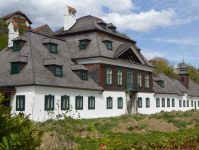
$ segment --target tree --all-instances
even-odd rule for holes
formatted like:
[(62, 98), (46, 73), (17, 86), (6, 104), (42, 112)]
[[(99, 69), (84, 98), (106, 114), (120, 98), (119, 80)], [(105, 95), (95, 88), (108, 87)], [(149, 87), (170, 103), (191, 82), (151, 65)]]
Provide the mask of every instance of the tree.
[(170, 63), (168, 60), (168, 59), (161, 57), (154, 57), (153, 60), (159, 60), (164, 61), (168, 66)]
[(125, 33), (122, 33), (122, 35), (129, 39), (131, 38)]
[(7, 35), (4, 35), (0, 36), (0, 50), (1, 50), (7, 46), (8, 46), (8, 36)]
[(21, 25), (19, 25), (19, 34), (21, 35), (25, 33), (27, 29), (25, 28)]

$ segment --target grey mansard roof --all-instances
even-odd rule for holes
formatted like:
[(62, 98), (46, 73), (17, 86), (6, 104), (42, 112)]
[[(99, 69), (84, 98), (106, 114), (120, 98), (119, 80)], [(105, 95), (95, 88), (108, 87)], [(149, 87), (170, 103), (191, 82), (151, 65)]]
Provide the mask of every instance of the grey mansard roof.
[[(95, 82), (94, 82), (92, 78), (88, 77), (88, 81), (81, 80), (76, 73), (71, 70), (71, 66), (76, 64), (71, 60), (70, 53), (69, 49), (65, 40), (60, 39), (40, 34), (29, 30), (24, 34), (22, 39), (28, 39), (22, 47), (20, 51), (14, 51), (10, 48), (7, 47), (0, 51), (0, 87), (7, 86), (14, 86), (37, 85), (57, 87), (73, 88), (91, 90), (100, 90), (104, 89)], [(48, 65), (50, 64), (63, 65), (62, 71), (63, 73), (63, 77), (57, 77), (52, 74), (44, 65)], [(25, 66), (22, 69), (19, 74), (11, 74), (11, 62), (26, 62)], [(42, 44), (43, 39), (50, 41), (57, 44), (57, 54), (50, 53), (44, 44)], [(19, 37), (16, 39), (20, 39), (20, 35)]]
[[(162, 73), (157, 76), (158, 77), (153, 77), (153, 89), (155, 93), (160, 94), (176, 94), (182, 96), (183, 96), (185, 92), (186, 93), (190, 96), (192, 96), (199, 97), (199, 85), (196, 84), (193, 80), (189, 79), (189, 86), (188, 90), (183, 84), (182, 85), (178, 79), (171, 78), (167, 76), (163, 73)], [(155, 82), (157, 80), (163, 80), (164, 82), (164, 86), (163, 88)]]

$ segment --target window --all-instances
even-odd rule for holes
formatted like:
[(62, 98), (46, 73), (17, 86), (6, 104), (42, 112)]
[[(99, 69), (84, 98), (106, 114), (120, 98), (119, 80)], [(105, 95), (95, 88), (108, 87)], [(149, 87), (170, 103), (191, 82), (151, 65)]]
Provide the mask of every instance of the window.
[(189, 100), (187, 100), (187, 107), (189, 107)]
[(167, 102), (167, 107), (170, 107), (170, 99), (168, 97)]
[(107, 109), (112, 109), (112, 104), (113, 106), (112, 101), (112, 97), (107, 97)]
[(112, 42), (111, 41), (107, 41), (107, 49), (112, 50)]
[(50, 110), (54, 110), (54, 96), (52, 95), (45, 95), (45, 111)]
[(82, 70), (81, 73), (81, 80), (88, 80), (88, 71), (84, 70)]
[(69, 110), (70, 106), (69, 103), (70, 105), (70, 101), (69, 96), (68, 96), (64, 95), (66, 96), (61, 96), (61, 110)]
[(164, 81), (161, 81), (161, 86), (163, 89), (164, 85)]
[(57, 76), (62, 77), (62, 66), (54, 66), (54, 76)]
[(138, 72), (137, 75), (137, 84), (140, 86), (138, 87), (142, 87), (142, 76), (141, 72)]
[(106, 29), (106, 24), (102, 24), (102, 28), (105, 29)]
[(121, 68), (118, 68), (117, 71), (117, 86), (122, 86), (123, 84), (123, 72)]
[(19, 63), (11, 63), (11, 74), (18, 74), (19, 72)]
[(116, 28), (112, 27), (112, 31), (115, 32), (116, 32)]
[(88, 109), (95, 109), (95, 97), (91, 96), (92, 97), (88, 97)]
[(142, 98), (140, 98), (142, 97), (138, 98), (138, 108), (142, 108)]
[(191, 107), (193, 107), (193, 101), (191, 101)]
[(21, 48), (21, 41), (14, 41), (13, 44), (13, 51), (19, 51)]
[(21, 96), (16, 96), (16, 111), (25, 111), (25, 96), (23, 95), (19, 95)]
[(183, 107), (186, 107), (185, 104), (186, 106), (185, 101), (185, 100), (183, 100)]
[(179, 102), (179, 107), (182, 107), (182, 103), (180, 99)]
[(148, 98), (146, 98), (146, 107), (150, 107), (150, 99)]
[(83, 40), (81, 41), (80, 42), (80, 46), (79, 44), (80, 49), (86, 49), (87, 47), (87, 40)]
[(199, 106), (199, 100), (198, 102), (198, 108)]
[(172, 107), (175, 107), (175, 99), (172, 99)]
[(50, 43), (50, 53), (54, 53), (57, 54), (57, 45), (52, 43)]
[(162, 98), (162, 107), (165, 107), (165, 100), (166, 99)]
[(149, 74), (145, 74), (145, 88), (149, 88)]
[(120, 97), (118, 99), (118, 109), (123, 109), (123, 99), (124, 98)]
[(181, 82), (184, 82), (184, 76), (181, 77)]
[(160, 99), (158, 98), (156, 98), (156, 107), (160, 107)]
[(106, 85), (112, 85), (113, 83), (113, 70), (110, 66), (106, 68)]
[(76, 100), (75, 105), (76, 103), (75, 107), (76, 105), (76, 110), (83, 110), (83, 96), (76, 96)]

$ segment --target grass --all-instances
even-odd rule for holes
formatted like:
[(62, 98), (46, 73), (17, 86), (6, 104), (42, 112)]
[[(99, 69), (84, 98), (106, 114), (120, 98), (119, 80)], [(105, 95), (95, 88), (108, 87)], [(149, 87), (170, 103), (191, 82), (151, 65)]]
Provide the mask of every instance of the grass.
[(134, 127), (132, 126), (130, 126), (126, 128), (130, 131), (133, 131), (134, 129)]
[(148, 125), (146, 124), (142, 124), (140, 125), (141, 129), (145, 129)]
[(138, 116), (139, 115), (134, 115), (133, 118), (138, 122), (146, 117), (146, 115), (142, 115)]
[(174, 123), (175, 126), (181, 128), (182, 127), (186, 128), (186, 121), (184, 121), (178, 120), (177, 123)]
[(195, 127), (199, 127), (199, 123), (197, 123), (196, 122)]

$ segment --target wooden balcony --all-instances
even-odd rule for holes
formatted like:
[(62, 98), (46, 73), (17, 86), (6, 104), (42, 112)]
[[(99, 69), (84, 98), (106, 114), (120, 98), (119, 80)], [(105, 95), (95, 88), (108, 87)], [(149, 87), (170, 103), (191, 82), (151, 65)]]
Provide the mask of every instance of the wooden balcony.
[(26, 19), (18, 18), (19, 17), (14, 17), (13, 20), (16, 20), (14, 21), (25, 23), (26, 21)]

